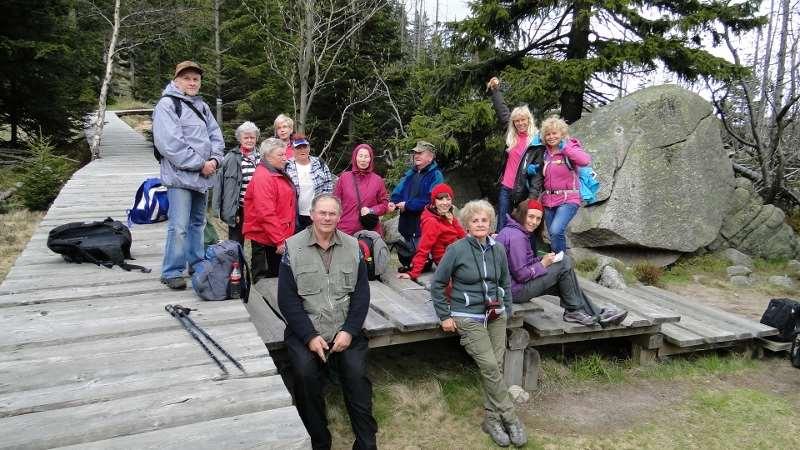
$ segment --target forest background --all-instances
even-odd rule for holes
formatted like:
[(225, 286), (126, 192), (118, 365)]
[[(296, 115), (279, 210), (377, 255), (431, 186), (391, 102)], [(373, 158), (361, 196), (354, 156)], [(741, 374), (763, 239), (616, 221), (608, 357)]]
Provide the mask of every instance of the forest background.
[[(247, 119), (256, 123), (267, 137), (277, 114), (288, 113), (311, 139), (314, 153), (323, 156), (335, 173), (348, 168), (351, 150), (358, 143), (369, 142), (376, 150), (380, 172), (392, 183), (407, 168), (407, 153), (417, 138), (432, 141), (440, 151), (436, 157), (446, 170), (477, 182), (480, 195), (494, 198), (504, 136), (486, 95), (485, 83), (492, 75), (500, 75), (508, 104), (528, 104), (538, 119), (555, 112), (571, 122), (616, 98), (651, 84), (658, 73), (712, 100), (721, 119), (737, 173), (753, 180), (767, 202), (781, 206), (791, 216), (800, 204), (800, 165), (798, 161), (798, 32), (800, 15), (796, 0), (736, 1), (580, 0), (576, 1), (486, 0), (469, 2), (469, 12), (462, 20), (444, 23), (427, 11), (448, 11), (449, 1), (426, 0), (2, 0), (0, 20), (0, 144), (3, 162), (22, 178), (23, 192), (36, 158), (63, 172), (99, 153), (83, 148), (81, 130), (92, 112), (134, 104), (153, 105), (171, 76), (176, 62), (192, 58), (204, 67), (202, 95), (215, 111), (230, 147), (235, 128)], [(28, 182), (43, 176), (40, 169)], [(715, 48), (728, 50), (726, 59)]]

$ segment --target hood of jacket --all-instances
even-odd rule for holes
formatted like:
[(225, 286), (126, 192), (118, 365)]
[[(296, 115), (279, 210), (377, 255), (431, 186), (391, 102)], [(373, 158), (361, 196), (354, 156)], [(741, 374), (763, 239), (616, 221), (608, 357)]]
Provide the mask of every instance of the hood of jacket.
[[(368, 144), (358, 144), (354, 149), (351, 155), (351, 169), (353, 173), (357, 173), (362, 174), (369, 173), (374, 171), (374, 151), (372, 147)], [(363, 170), (359, 168), (356, 161), (358, 152), (362, 148), (368, 150), (370, 157), (370, 161), (369, 165), (367, 169)]]

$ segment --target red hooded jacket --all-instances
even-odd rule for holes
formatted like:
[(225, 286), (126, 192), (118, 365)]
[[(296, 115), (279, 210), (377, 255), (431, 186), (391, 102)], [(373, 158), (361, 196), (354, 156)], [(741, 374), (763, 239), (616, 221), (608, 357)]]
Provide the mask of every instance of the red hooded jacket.
[(297, 209), (294, 186), (289, 177), (283, 171), (279, 171), (262, 160), (258, 166), (246, 190), (244, 201), (245, 207), (243, 233), (245, 237), (262, 245), (278, 246), (294, 234)]
[[(374, 151), (368, 144), (358, 144), (351, 154), (351, 170), (343, 172), (339, 177), (334, 189), (333, 194), (340, 199), (342, 206), (342, 214), (337, 227), (342, 231), (351, 235), (363, 229), (359, 220), (360, 210), (356, 193), (355, 184), (357, 182), (361, 200), (361, 206), (370, 208), (377, 216), (383, 216), (387, 211), (389, 198), (383, 178), (374, 172)], [(359, 169), (356, 162), (357, 152), (363, 148), (369, 152), (371, 159), (369, 166), (364, 170)], [(382, 235), (382, 228), (379, 222), (374, 231)]]
[(438, 184), (431, 193), (431, 203), (424, 208), (420, 219), (421, 237), (415, 254), (412, 260), (412, 268), (408, 273), (412, 279), (416, 279), (421, 274), (429, 254), (435, 263), (439, 264), (448, 246), (459, 239), (463, 238), (466, 234), (457, 218), (453, 216), (452, 223), (437, 212), (434, 201), (437, 195), (445, 191), (453, 198), (452, 190), (447, 184)]

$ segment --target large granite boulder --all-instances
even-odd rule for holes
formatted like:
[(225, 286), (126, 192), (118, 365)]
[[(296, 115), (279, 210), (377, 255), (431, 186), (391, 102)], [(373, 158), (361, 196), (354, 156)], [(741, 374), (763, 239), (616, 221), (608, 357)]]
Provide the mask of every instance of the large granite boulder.
[(735, 178), (735, 189), (732, 194), (729, 209), (724, 216), (724, 220), (717, 239), (708, 246), (709, 250), (715, 251), (722, 248), (734, 248), (747, 254), (767, 258), (781, 258), (790, 259), (800, 257), (800, 239), (785, 221), (785, 215), (782, 210), (772, 205), (764, 205), (760, 196), (755, 192), (752, 184), (749, 180), (742, 178)]
[(712, 106), (700, 96), (674, 85), (663, 85), (638, 91), (597, 110), (573, 124), (570, 131), (581, 140), (593, 158), (593, 166), (602, 184), (598, 203), (581, 209), (571, 224), (570, 240), (573, 246), (590, 247), (618, 246), (651, 248), (682, 252), (693, 252), (713, 242), (719, 233), (734, 187), (732, 166), (721, 139), (719, 120), (712, 114)]

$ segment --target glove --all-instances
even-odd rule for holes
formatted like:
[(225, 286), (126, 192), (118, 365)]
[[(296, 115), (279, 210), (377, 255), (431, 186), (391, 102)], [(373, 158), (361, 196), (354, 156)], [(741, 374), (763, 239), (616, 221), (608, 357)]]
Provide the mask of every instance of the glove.
[(539, 164), (529, 164), (526, 169), (527, 174), (530, 176), (536, 175), (538, 171), (539, 167)]

